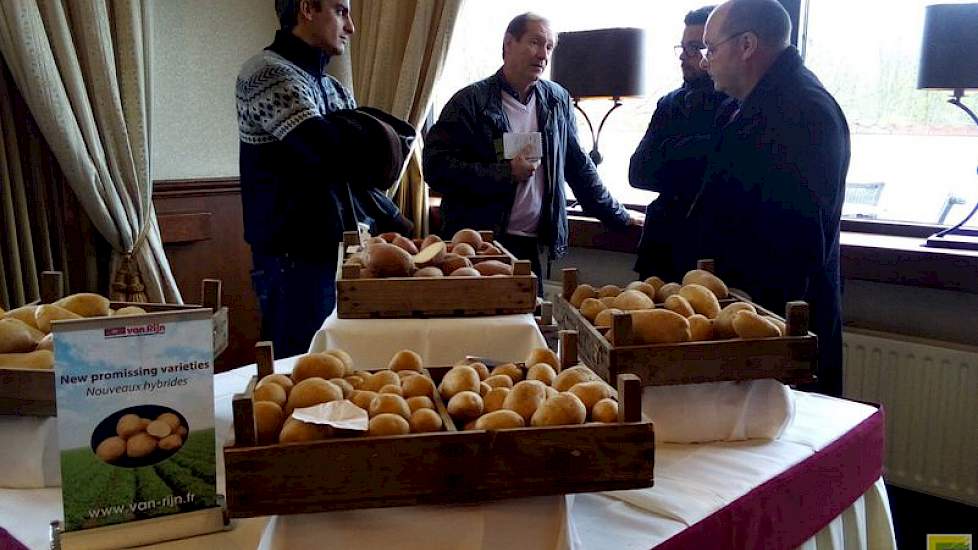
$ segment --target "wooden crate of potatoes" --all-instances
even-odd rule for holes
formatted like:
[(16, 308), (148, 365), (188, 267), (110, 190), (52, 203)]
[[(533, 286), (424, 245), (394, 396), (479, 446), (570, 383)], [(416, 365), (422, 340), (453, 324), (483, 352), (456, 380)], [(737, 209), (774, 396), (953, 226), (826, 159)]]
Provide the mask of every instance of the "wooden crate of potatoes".
[(56, 415), (54, 379), (54, 353), (51, 326), (52, 321), (112, 315), (136, 316), (149, 313), (206, 307), (212, 309), (214, 348), (215, 357), (226, 349), (228, 342), (228, 309), (221, 306), (221, 284), (219, 280), (205, 279), (202, 284), (202, 305), (136, 303), (111, 301), (97, 294), (83, 293), (63, 297), (62, 276), (60, 272), (43, 272), (41, 280), (41, 301), (6, 312), (0, 312), (0, 415), (52, 416)]
[[(641, 391), (637, 377), (622, 375), (615, 390), (582, 365), (561, 369), (552, 350), (535, 349), (525, 364), (500, 364), (491, 368), (477, 358), (468, 358), (455, 367), (423, 367), (419, 356), (407, 349), (397, 353), (386, 370), (355, 370), (350, 357), (337, 349), (298, 358), (291, 376), (272, 373), (270, 344), (259, 345), (258, 375), (233, 402), (235, 436), (224, 448), (228, 511), (233, 518), (410, 505), (466, 503), (508, 498), (650, 487), (653, 481), (654, 437), (652, 424), (641, 417)], [(326, 410), (347, 419), (355, 409), (365, 432), (309, 422), (308, 411)], [(562, 363), (571, 365), (577, 360), (571, 353)]]
[(808, 330), (808, 305), (804, 302), (788, 302), (785, 317), (781, 317), (752, 302), (738, 292), (729, 290), (721, 279), (712, 274), (712, 261), (704, 260), (684, 277), (683, 283), (666, 283), (655, 277), (631, 283), (624, 290), (610, 285), (598, 289), (578, 284), (576, 268), (563, 269), (563, 294), (555, 299), (555, 314), (561, 327), (579, 332), (579, 352), (583, 361), (608, 381), (625, 372), (637, 375), (644, 385), (666, 385), (773, 378), (788, 384), (813, 382), (817, 356), (817, 337)]
[(392, 318), (501, 315), (533, 312), (535, 308), (538, 280), (531, 270), (529, 261), (515, 259), (488, 231), (460, 230), (449, 244), (433, 234), (417, 243), (401, 235), (391, 234), (371, 238), (361, 247), (357, 232), (345, 233), (339, 257), (343, 259), (338, 268), (337, 281), (337, 314), (339, 318)]

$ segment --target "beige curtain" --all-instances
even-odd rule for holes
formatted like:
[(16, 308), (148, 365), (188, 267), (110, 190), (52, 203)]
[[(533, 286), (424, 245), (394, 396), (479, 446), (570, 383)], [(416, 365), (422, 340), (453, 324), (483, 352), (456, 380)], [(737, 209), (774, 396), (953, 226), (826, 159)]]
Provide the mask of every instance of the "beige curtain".
[[(148, 300), (180, 303), (180, 296), (163, 250), (151, 199), (152, 185), (149, 164), (149, 128), (148, 39), (148, 0), (1, 0), (0, 5), (0, 49), (21, 92), (73, 190), (96, 227), (112, 247), (113, 296), (125, 289), (126, 299), (139, 299), (142, 283)], [(137, 271), (141, 278), (129, 279), (127, 288), (116, 287), (120, 273)]]
[[(352, 3), (352, 14), (357, 30), (352, 39), (350, 60), (354, 93), (359, 104), (380, 108), (408, 121), (419, 129), (428, 110), (433, 88), (442, 70), (457, 17), (463, 0), (359, 0)], [(418, 234), (427, 233), (427, 188), (421, 176), (420, 139), (404, 169), (395, 199), (406, 217), (414, 222)]]
[[(0, 57), (0, 236), (0, 308), (14, 308), (39, 298), (39, 274), (46, 270), (62, 271), (66, 289), (73, 292), (96, 290), (99, 273), (94, 262), (87, 261), (96, 257), (96, 235), (87, 218), (81, 213), (58, 165), (29, 112), (26, 104), (16, 88), (4, 63)], [(65, 213), (73, 213), (77, 219), (68, 220)]]

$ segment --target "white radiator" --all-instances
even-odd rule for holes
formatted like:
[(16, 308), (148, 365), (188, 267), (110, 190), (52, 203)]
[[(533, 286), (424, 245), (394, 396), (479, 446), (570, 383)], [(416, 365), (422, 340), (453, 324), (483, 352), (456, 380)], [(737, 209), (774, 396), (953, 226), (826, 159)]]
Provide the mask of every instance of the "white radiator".
[(978, 506), (978, 349), (946, 343), (862, 330), (846, 330), (844, 334), (844, 393), (847, 398), (883, 404), (886, 416), (886, 451), (885, 480), (898, 486)]

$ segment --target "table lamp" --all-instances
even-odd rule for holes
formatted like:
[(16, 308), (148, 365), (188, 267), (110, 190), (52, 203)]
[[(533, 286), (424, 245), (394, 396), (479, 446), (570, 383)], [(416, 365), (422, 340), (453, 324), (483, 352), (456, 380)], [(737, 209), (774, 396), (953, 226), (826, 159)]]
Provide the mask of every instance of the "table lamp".
[[(978, 3), (964, 4), (940, 4), (927, 6), (926, 10), (918, 75), (917, 89), (940, 89), (953, 90), (948, 102), (963, 109), (978, 126), (978, 116), (960, 101), (966, 89), (978, 89)], [(978, 250), (978, 230), (962, 228), (978, 211), (978, 201), (975, 206), (962, 222), (928, 237), (925, 245), (930, 247)]]
[[(620, 98), (642, 95), (644, 88), (644, 30), (635, 28), (612, 28), (560, 33), (551, 63), (551, 79), (560, 84), (568, 90), (578, 111), (584, 116), (592, 135), (592, 151), (588, 154), (595, 164), (601, 164), (602, 157), (598, 150), (598, 143), (601, 131), (610, 113), (622, 105)], [(609, 98), (614, 102), (602, 119), (596, 132), (588, 116), (579, 106), (580, 99)]]

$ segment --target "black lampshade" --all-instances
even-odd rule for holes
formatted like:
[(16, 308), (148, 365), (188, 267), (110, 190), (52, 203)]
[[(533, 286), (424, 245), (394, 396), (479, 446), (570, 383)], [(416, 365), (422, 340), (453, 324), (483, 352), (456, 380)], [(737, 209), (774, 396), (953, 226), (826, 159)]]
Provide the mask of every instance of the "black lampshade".
[(958, 89), (978, 89), (978, 2), (968, 4), (941, 4), (928, 6), (926, 10), (918, 77), (917, 88)]
[(560, 33), (551, 63), (551, 79), (565, 87), (574, 98), (595, 97), (622, 97), (643, 95), (644, 89), (644, 30), (634, 28), (612, 28), (595, 30)]

